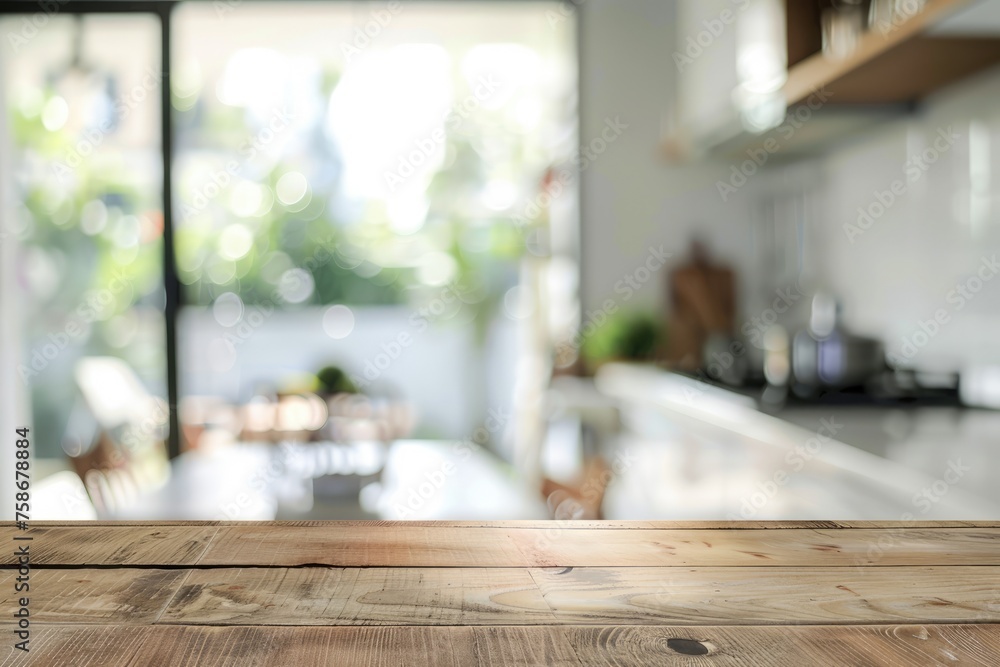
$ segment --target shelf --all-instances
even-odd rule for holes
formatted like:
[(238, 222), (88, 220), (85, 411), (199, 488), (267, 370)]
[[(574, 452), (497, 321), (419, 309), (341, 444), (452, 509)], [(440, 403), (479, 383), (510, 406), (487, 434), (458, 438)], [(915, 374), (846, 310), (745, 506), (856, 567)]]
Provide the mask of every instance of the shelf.
[[(798, 21), (811, 23), (818, 13), (797, 13), (789, 19), (789, 58), (793, 62), (782, 90), (791, 119), (809, 101), (808, 122), (796, 125), (794, 136), (784, 136), (774, 157), (791, 159), (820, 152), (835, 142), (884, 121), (900, 116), (928, 95), (962, 79), (1000, 63), (1000, 29), (977, 21), (970, 8), (985, 6), (974, 0), (929, 0), (922, 11), (885, 34), (876, 28), (862, 35), (855, 51), (847, 58), (833, 59), (821, 53), (803, 54), (802, 48), (817, 48), (817, 35), (804, 28), (797, 30), (793, 24)], [(733, 157), (757, 148), (770, 138), (787, 133), (787, 126), (761, 135), (746, 131), (735, 109), (728, 120), (708, 128), (684, 128), (666, 139), (662, 149), (670, 160), (682, 160), (709, 155)], [(946, 22), (967, 14), (973, 19), (964, 22), (983, 29), (976, 31), (938, 30)], [(817, 91), (823, 91), (824, 102), (818, 106), (810, 97)]]
[(924, 10), (884, 35), (877, 29), (864, 33), (854, 53), (844, 59), (835, 59), (817, 53), (792, 66), (783, 89), (788, 105), (793, 106), (806, 100), (813, 91), (825, 89), (831, 93), (830, 104), (879, 104), (913, 102), (940, 88), (1000, 62), (1000, 38), (965, 38), (924, 36), (927, 31), (956, 12), (974, 3), (970, 0), (929, 0)]

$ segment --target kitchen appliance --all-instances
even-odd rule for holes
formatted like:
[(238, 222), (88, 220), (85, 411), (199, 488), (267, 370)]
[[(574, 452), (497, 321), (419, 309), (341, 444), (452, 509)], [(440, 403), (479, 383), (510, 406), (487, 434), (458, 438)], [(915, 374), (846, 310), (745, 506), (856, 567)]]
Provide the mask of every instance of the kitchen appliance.
[(831, 295), (820, 292), (815, 295), (811, 304), (811, 312), (808, 327), (800, 331), (794, 336), (791, 347), (792, 391), (798, 395), (809, 395), (822, 389), (858, 387), (862, 385), (886, 368), (883, 344), (878, 340), (851, 334), (840, 323), (840, 306)]

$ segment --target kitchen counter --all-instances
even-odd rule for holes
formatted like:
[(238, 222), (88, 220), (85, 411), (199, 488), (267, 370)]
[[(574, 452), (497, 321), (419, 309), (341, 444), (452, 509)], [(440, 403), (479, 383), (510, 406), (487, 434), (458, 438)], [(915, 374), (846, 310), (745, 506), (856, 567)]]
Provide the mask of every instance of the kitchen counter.
[(596, 376), (596, 388), (619, 402), (624, 430), (606, 457), (631, 462), (618, 468), (605, 496), (604, 516), (611, 519), (888, 520), (995, 520), (1000, 517), (1000, 496), (991, 477), (995, 439), (986, 438), (987, 426), (968, 432), (966, 447), (941, 432), (924, 440), (925, 461), (919, 466), (903, 458), (887, 458), (853, 445), (858, 410), (812, 408), (798, 411), (797, 424), (759, 411), (752, 399), (682, 376), (643, 365), (607, 364)]
[(1000, 486), (996, 482), (997, 465), (1000, 461), (1000, 411), (984, 409), (955, 407), (928, 407), (890, 408), (878, 406), (846, 407), (825, 410), (811, 406), (789, 406), (776, 414), (781, 419), (806, 428), (821, 418), (833, 414), (844, 425), (837, 439), (862, 450), (938, 479), (948, 470), (953, 461), (964, 469), (959, 487), (994, 504), (1000, 504)]
[[(2, 540), (31, 537), (30, 654), (11, 649), (14, 620), (8, 610), (2, 622), (9, 642), (0, 665), (197, 665), (205, 667), (228, 665), (627, 665), (674, 664), (763, 665), (842, 665), (994, 664), (1000, 648), (1000, 523), (674, 522), (539, 522), (60, 523), (35, 521), (26, 532), (4, 523)], [(5, 552), (2, 588), (4, 609), (15, 609), (13, 548)]]

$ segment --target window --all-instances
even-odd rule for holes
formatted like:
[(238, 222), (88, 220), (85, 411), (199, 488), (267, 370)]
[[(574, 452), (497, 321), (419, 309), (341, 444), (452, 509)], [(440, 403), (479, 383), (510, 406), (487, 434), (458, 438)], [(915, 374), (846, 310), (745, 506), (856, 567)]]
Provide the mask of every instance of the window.
[(16, 244), (17, 303), (3, 317), (14, 316), (19, 323), (22, 351), (16, 374), (30, 401), (38, 457), (61, 457), (60, 442), (72, 453), (88, 443), (91, 432), (70, 422), (79, 401), (73, 373), (78, 361), (86, 356), (117, 356), (128, 363), (153, 395), (166, 400), (166, 387), (160, 127), (160, 25), (156, 16), (141, 14), (94, 14), (82, 16), (52, 16), (41, 30), (28, 31), (20, 17), (3, 17), (2, 34), (16, 36), (2, 68), (12, 168), (6, 187), (15, 204), (4, 213), (4, 242)]
[[(160, 18), (156, 13), (56, 15), (5, 62), (8, 120), (15, 147), (17, 212), (8, 227), (24, 250), (18, 262), (24, 300), (38, 305), (17, 314), (24, 333), (22, 363), (53, 344), (61, 349), (28, 383), (39, 442), (57, 443), (72, 429), (73, 366), (83, 356), (112, 355), (127, 361), (153, 395), (168, 400), (167, 378), (177, 373), (179, 405), (204, 397), (236, 403), (302, 386), (324, 365), (337, 365), (372, 393), (405, 397), (421, 413), (416, 435), (461, 437), (493, 406), (510, 403), (523, 329), (542, 313), (532, 290), (551, 283), (563, 294), (574, 281), (575, 200), (571, 186), (562, 195), (562, 208), (536, 205), (548, 170), (569, 161), (576, 143), (575, 27), (556, 3), (256, 3), (187, 2), (162, 15), (169, 22), (171, 61), (160, 68)], [(160, 95), (163, 70), (169, 70), (173, 167), (169, 184), (170, 221), (163, 218)], [(60, 333), (93, 300), (108, 301), (62, 350)], [(166, 332), (177, 330), (178, 360), (169, 359)], [(75, 149), (82, 154), (67, 176), (57, 169)], [(179, 312), (173, 312), (164, 295), (179, 283)], [(7, 16), (6, 29), (18, 31), (23, 17)], [(173, 246), (164, 254), (164, 230), (172, 232)], [(537, 228), (559, 231), (539, 238)], [(57, 455), (52, 445), (39, 456)]]

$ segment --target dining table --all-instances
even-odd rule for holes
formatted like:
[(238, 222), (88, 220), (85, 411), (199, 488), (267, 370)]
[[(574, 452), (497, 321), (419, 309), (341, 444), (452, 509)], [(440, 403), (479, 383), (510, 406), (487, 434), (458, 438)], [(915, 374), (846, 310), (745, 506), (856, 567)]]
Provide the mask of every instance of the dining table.
[(543, 521), (57, 522), (4, 523), (0, 529), (7, 544), (0, 569), (4, 645), (0, 650), (0, 666), (295, 666), (644, 665), (973, 665), (996, 666), (1000, 657), (1000, 521), (845, 521)]

